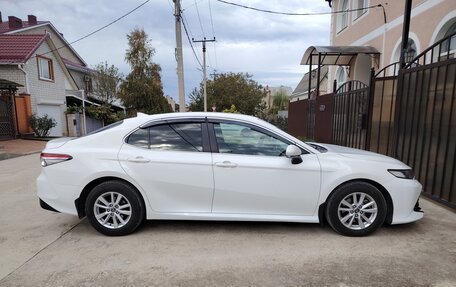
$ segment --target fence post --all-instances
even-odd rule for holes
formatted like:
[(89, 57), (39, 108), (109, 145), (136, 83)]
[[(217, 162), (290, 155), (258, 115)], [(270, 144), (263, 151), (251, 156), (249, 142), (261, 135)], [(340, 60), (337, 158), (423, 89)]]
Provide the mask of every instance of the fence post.
[(367, 125), (365, 147), (366, 150), (370, 150), (371, 133), (372, 125), (372, 117), (374, 101), (375, 91), (375, 79), (374, 81), (375, 76), (375, 72), (374, 68), (371, 68), (370, 79), (369, 83), (368, 96), (368, 100), (367, 121)]

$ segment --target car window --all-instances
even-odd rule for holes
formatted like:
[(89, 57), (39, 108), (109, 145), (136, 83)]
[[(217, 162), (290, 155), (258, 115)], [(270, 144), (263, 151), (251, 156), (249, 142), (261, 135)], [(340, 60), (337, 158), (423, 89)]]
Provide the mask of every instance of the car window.
[(217, 142), (220, 153), (227, 153), (251, 155), (274, 156), (283, 156), (289, 143), (283, 141), (277, 138), (262, 132), (246, 125), (230, 123), (215, 123), (214, 128)]
[(164, 124), (150, 127), (146, 129), (139, 129), (130, 135), (127, 141), (130, 144), (143, 148), (148, 148), (154, 150), (183, 151), (202, 151), (202, 134), (201, 123), (177, 123), (175, 124)]
[(139, 129), (130, 135), (127, 141), (129, 144), (142, 148), (149, 148), (149, 134), (148, 129)]

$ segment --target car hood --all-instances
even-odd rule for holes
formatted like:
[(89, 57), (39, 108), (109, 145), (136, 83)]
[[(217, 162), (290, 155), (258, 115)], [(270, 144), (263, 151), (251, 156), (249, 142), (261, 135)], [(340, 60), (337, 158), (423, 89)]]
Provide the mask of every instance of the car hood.
[(326, 150), (316, 148), (323, 153), (329, 153), (338, 154), (342, 156), (354, 159), (370, 161), (375, 161), (386, 162), (403, 165), (405, 164), (398, 160), (391, 157), (376, 153), (368, 151), (352, 148), (335, 145), (330, 144), (312, 143), (310, 145), (318, 145)]

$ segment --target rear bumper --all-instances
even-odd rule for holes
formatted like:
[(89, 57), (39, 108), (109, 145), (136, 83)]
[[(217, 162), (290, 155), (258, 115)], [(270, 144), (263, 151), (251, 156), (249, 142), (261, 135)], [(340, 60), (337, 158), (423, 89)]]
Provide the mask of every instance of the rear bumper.
[(49, 205), (40, 198), (39, 200), (41, 208), (43, 208), (43, 209), (55, 212), (60, 212)]
[(36, 181), (37, 185), (37, 194), (40, 200), (40, 206), (45, 209), (74, 215), (78, 215), (74, 202), (79, 196), (80, 192), (80, 188), (76, 186), (52, 182), (48, 179), (46, 173), (42, 172)]

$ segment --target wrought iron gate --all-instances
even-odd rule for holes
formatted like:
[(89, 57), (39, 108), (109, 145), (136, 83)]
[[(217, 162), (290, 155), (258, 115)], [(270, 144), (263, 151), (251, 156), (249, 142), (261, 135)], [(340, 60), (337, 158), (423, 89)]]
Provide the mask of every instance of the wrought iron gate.
[(359, 81), (349, 81), (339, 87), (334, 95), (332, 134), (332, 142), (335, 144), (362, 149), (366, 149), (367, 127), (367, 121), (369, 102), (369, 87), (365, 84)]
[(0, 95), (0, 140), (2, 140), (14, 138), (14, 131), (13, 108), (13, 104), (11, 100), (11, 97), (9, 96)]

